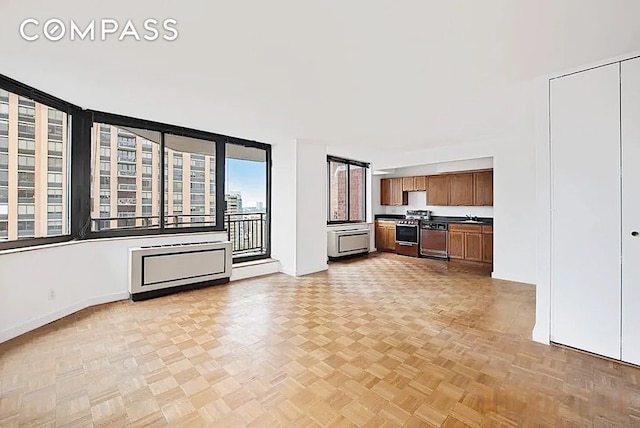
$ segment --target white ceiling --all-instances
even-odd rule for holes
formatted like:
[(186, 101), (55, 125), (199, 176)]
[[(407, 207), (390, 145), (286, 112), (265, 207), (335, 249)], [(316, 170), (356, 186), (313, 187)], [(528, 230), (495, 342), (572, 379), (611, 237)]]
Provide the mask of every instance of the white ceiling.
[[(337, 144), (414, 149), (504, 135), (533, 126), (530, 83), (534, 77), (563, 70), (640, 49), (640, 0), (443, 0), (241, 1), (194, 0), (186, 2), (149, 0), (94, 2), (83, 0), (1, 0), (0, 11), (0, 72), (85, 107), (182, 125), (271, 143), (294, 138), (321, 140)], [(180, 36), (176, 42), (47, 42), (23, 42), (18, 35), (18, 26), (25, 17), (73, 19), (80, 23), (96, 18), (134, 19), (137, 23), (148, 17), (177, 19)]]

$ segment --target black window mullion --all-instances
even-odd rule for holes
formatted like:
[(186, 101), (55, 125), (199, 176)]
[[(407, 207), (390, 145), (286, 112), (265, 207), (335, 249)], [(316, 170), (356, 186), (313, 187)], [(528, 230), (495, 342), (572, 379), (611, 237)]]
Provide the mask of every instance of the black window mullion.
[(72, 113), (71, 150), (71, 158), (70, 201), (71, 235), (78, 238), (83, 238), (91, 229), (91, 138), (92, 123), (91, 115), (83, 111), (77, 110)]
[(225, 171), (226, 149), (227, 138), (216, 140), (216, 156), (215, 160), (216, 164), (216, 182), (215, 186), (216, 192), (216, 226), (222, 226), (224, 229), (225, 223)]
[[(159, 226), (160, 230), (164, 230), (165, 226), (165, 209), (164, 211), (165, 203), (165, 177), (167, 185), (168, 183), (168, 168), (166, 172), (165, 171), (165, 133), (161, 131), (160, 136), (160, 184), (159, 188), (160, 196), (159, 219)], [(165, 174), (167, 174), (166, 178)]]
[(345, 163), (347, 181), (345, 190), (346, 194), (345, 201), (346, 199), (346, 221), (350, 222), (351, 221), (350, 210), (350, 165), (347, 163)]

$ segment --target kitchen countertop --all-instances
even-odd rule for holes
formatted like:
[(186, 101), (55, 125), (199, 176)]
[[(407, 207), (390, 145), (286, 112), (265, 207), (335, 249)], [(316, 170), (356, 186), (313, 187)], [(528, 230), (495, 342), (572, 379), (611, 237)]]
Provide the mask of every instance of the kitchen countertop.
[[(481, 225), (493, 225), (493, 218), (484, 218), (480, 217), (478, 218), (479, 222), (477, 223), (473, 223), (465, 222), (466, 217), (440, 216), (432, 216), (431, 221), (446, 223), (474, 224)], [(400, 220), (405, 219), (405, 215), (395, 214), (376, 214), (374, 217), (375, 220)]]

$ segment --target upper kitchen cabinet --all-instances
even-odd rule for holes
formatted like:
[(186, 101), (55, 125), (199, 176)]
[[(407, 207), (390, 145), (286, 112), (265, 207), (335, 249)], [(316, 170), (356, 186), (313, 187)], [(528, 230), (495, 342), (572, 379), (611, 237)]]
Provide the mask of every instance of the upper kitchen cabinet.
[(429, 176), (427, 182), (427, 205), (433, 205), (431, 206), (440, 205), (449, 205), (449, 175), (442, 175), (440, 176)]
[(402, 180), (402, 190), (405, 191), (412, 191), (416, 190), (414, 184), (414, 177), (403, 177)]
[(383, 205), (392, 205), (391, 200), (391, 179), (381, 179), (380, 182), (380, 204)]
[(408, 205), (408, 195), (403, 189), (403, 177), (397, 178), (380, 179), (380, 205)]
[(474, 205), (474, 191), (473, 174), (465, 173), (467, 174), (454, 174), (449, 176), (449, 205), (456, 206), (470, 206)]
[(474, 198), (473, 205), (480, 206), (493, 206), (493, 171), (486, 171), (482, 172), (473, 173)]
[(427, 189), (427, 177), (425, 176), (415, 176), (417, 177), (413, 177), (414, 181), (414, 191), (426, 191)]

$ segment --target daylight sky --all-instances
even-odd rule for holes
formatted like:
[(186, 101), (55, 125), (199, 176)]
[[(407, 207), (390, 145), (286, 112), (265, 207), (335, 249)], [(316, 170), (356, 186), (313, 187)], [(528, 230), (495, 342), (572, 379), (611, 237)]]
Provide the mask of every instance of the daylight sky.
[(226, 168), (226, 180), (227, 186), (226, 193), (239, 192), (242, 194), (243, 207), (255, 207), (257, 202), (261, 202), (266, 206), (266, 177), (265, 172), (266, 164), (263, 162), (233, 159), (227, 159)]

